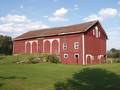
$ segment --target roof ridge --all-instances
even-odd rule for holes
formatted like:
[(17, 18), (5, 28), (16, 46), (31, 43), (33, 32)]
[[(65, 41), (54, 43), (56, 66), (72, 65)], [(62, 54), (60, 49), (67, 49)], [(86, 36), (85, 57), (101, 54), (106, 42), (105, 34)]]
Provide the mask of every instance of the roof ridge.
[(73, 24), (65, 26), (57, 27), (47, 28), (35, 30), (28, 31), (28, 32), (32, 32), (36, 31), (45, 30), (53, 29), (54, 31), (54, 29), (65, 28), (73, 26), (82, 25), (82, 24), (91, 23), (96, 24), (94, 23), (98, 22), (98, 20), (94, 20), (92, 21), (85, 22), (78, 24)]

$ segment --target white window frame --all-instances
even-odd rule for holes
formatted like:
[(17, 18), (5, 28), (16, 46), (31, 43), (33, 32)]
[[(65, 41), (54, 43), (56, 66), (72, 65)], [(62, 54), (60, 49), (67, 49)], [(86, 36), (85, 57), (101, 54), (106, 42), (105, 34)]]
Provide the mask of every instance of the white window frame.
[(63, 50), (66, 50), (67, 48), (67, 43), (65, 43), (67, 42), (63, 43)]
[(76, 58), (77, 60), (76, 55), (78, 55), (78, 60), (80, 56), (80, 54), (79, 53), (75, 53), (74, 56), (75, 60)]
[(79, 49), (79, 42), (74, 42), (74, 49)]
[(66, 59), (68, 58), (68, 54), (66, 52), (64, 55), (65, 60)]
[(98, 26), (95, 27), (96, 33), (96, 38), (100, 37), (99, 36), (99, 33)]

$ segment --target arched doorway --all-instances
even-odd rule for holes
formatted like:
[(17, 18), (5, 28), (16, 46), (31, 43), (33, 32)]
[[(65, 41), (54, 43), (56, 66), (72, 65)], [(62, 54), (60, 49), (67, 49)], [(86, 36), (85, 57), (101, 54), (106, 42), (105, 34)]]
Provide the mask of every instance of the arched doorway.
[(26, 53), (30, 54), (31, 52), (31, 43), (27, 42), (26, 47)]
[(92, 64), (92, 55), (87, 55), (86, 58), (86, 64)]
[(38, 43), (34, 42), (32, 44), (32, 53), (37, 53), (37, 44)]
[(59, 45), (57, 40), (54, 40), (52, 43), (52, 54), (58, 54), (59, 49), (58, 45)]
[(44, 53), (50, 53), (50, 42), (49, 41), (45, 41), (44, 44)]
[(106, 63), (106, 55), (100, 55), (100, 59), (101, 63)]

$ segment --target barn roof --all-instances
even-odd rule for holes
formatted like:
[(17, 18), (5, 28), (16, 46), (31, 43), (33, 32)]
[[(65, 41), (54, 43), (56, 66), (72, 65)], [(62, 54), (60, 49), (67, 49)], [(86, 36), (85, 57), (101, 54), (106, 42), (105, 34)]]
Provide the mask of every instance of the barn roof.
[(85, 31), (89, 30), (89, 28), (96, 24), (96, 23), (100, 21), (90, 21), (92, 22), (88, 22), (74, 25), (62, 27), (53, 28), (43, 29), (31, 31), (25, 33), (13, 39), (15, 40), (30, 39), (31, 38), (44, 37), (49, 36), (60, 35), (71, 34), (76, 33), (87, 32)]

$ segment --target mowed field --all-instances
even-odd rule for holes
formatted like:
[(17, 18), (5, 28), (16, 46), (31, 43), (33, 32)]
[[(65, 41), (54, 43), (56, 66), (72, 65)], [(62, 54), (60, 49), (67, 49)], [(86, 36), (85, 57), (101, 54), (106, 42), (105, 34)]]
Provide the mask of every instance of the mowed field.
[[(17, 64), (11, 63), (11, 59), (7, 60), (7, 57), (5, 61), (1, 61), (0, 59), (0, 90), (120, 90), (120, 64), (112, 64), (94, 65), (84, 66), (76, 65), (72, 65), (54, 64), (45, 63), (43, 64)], [(9, 56), (8, 58), (10, 58)]]

